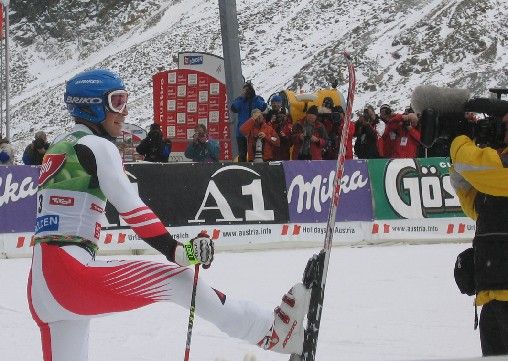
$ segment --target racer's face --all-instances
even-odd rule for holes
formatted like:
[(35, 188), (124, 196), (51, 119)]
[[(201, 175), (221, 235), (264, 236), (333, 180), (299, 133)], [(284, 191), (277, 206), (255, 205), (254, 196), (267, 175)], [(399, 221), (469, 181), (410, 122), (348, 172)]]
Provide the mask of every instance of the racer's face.
[(127, 106), (125, 106), (121, 113), (112, 112), (108, 111), (106, 113), (106, 118), (102, 124), (104, 129), (110, 136), (114, 137), (118, 137), (122, 135), (122, 130), (125, 118), (128, 114)]

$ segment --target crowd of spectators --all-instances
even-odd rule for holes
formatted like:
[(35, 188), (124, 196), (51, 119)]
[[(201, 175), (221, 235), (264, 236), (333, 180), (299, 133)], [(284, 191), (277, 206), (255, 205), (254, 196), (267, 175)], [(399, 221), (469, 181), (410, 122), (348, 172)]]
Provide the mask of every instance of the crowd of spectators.
[[(300, 119), (292, 119), (280, 95), (276, 94), (269, 99), (269, 104), (255, 91), (252, 83), (248, 82), (243, 85), (241, 94), (230, 104), (231, 111), (238, 114), (236, 137), (238, 148), (238, 161), (261, 162), (287, 160), (336, 160), (338, 155), (345, 117), (344, 109), (339, 105), (334, 105), (331, 98), (325, 98), (320, 106), (312, 105), (305, 109), (305, 115)], [(345, 144), (345, 159), (410, 158), (429, 156), (449, 156), (447, 147), (425, 151), (420, 142), (420, 130), (419, 117), (409, 106), (402, 112), (395, 112), (389, 104), (382, 104), (377, 111), (372, 105), (366, 105), (363, 110), (352, 115)], [(219, 162), (219, 141), (210, 138), (206, 126), (198, 123), (185, 151), (185, 156), (195, 162)], [(159, 124), (153, 123), (147, 136), (137, 147), (135, 151), (144, 156), (145, 161), (167, 163), (171, 152), (171, 139), (164, 138)], [(40, 165), (44, 155), (49, 146), (46, 134), (42, 131), (37, 131), (33, 140), (24, 150), (22, 158), (23, 165)], [(6, 138), (0, 137), (0, 165), (14, 164), (14, 148)]]
[[(306, 108), (304, 118), (293, 120), (282, 105), (282, 98), (277, 94), (272, 96), (268, 106), (262, 97), (257, 95), (251, 83), (245, 83), (241, 95), (232, 102), (231, 111), (238, 114), (237, 138), (239, 155), (238, 161), (249, 161), (253, 162), (279, 160), (336, 160), (338, 155), (345, 117), (344, 109), (339, 105), (334, 105), (331, 98), (325, 98), (320, 106), (312, 105)], [(348, 131), (348, 136), (344, 145), (346, 159), (399, 158), (413, 158), (425, 155), (420, 142), (420, 131), (419, 116), (409, 107), (402, 112), (395, 112), (389, 104), (383, 104), (377, 109), (371, 105), (366, 105), (362, 111), (353, 114)], [(444, 156), (449, 154), (436, 154)]]
[[(45, 153), (49, 146), (46, 133), (42, 131), (39, 131), (34, 134), (34, 138), (30, 144), (25, 149), (22, 155), (22, 164), (29, 165), (41, 165)], [(7, 138), (0, 136), (0, 165), (15, 165), (15, 148)]]

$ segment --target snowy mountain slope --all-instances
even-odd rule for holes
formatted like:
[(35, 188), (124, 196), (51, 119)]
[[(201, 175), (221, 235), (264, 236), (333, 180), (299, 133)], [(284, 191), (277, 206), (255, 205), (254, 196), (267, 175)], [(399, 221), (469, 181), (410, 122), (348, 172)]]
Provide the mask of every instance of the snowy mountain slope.
[[(258, 0), (239, 0), (237, 4), (244, 77), (253, 81), (259, 93), (267, 98), (273, 91), (300, 86), (309, 91), (318, 87), (328, 86), (333, 78), (339, 79), (339, 88), (343, 91), (346, 70), (339, 53), (345, 49), (351, 51), (357, 67), (358, 95), (356, 109), (368, 102), (378, 105), (387, 101), (399, 109), (408, 104), (411, 89), (422, 83), (467, 87), (475, 94), (486, 96), (488, 87), (508, 85), (508, 7), (500, 0), (377, 0), (274, 0), (270, 2)], [(11, 132), (13, 140), (20, 150), (30, 141), (33, 131), (45, 127), (52, 137), (71, 125), (62, 100), (65, 80), (80, 70), (99, 66), (112, 68), (123, 76), (132, 94), (129, 121), (146, 127), (152, 120), (151, 77), (155, 72), (176, 67), (173, 59), (179, 51), (205, 51), (222, 56), (218, 1), (193, 0), (181, 1), (150, 0), (110, 1), (103, 3), (99, 1), (85, 2), (77, 0), (55, 1), (43, 0), (30, 12), (25, 8), (29, 0), (12, 3), (12, 67)]]

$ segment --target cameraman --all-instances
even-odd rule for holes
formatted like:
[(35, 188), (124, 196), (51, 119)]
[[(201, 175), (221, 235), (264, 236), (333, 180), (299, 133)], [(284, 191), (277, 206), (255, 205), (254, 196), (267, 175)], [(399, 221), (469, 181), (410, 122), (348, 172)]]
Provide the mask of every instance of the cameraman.
[(322, 160), (322, 151), (327, 142), (327, 137), (325, 127), (317, 120), (318, 114), (318, 107), (315, 105), (311, 105), (306, 112), (306, 116), (293, 125), (292, 138), (293, 143), (292, 156), (292, 160)]
[(209, 139), (208, 132), (206, 126), (202, 124), (199, 124), (195, 127), (192, 141), (188, 145), (184, 153), (186, 158), (192, 159), (193, 162), (217, 162), (219, 159), (219, 144), (217, 140)]
[[(456, 264), (455, 275), (457, 283), (462, 292), (471, 295), (476, 294), (475, 305), (482, 307), (479, 323), (482, 352), (484, 356), (508, 354), (508, 168), (508, 112), (497, 118), (498, 125), (505, 127), (499, 128), (498, 141), (491, 141), (489, 146), (480, 147), (475, 144), (484, 143), (476, 137), (472, 139), (465, 135), (455, 137), (451, 145), (450, 154), (453, 165), (450, 171), (451, 182), (457, 194), (464, 213), (476, 221), (476, 229), (472, 248), (459, 255), (460, 267)], [(478, 122), (474, 118), (469, 117), (470, 121)], [(471, 264), (469, 268), (463, 265)]]
[(285, 109), (282, 104), (282, 97), (278, 95), (274, 95), (270, 100), (271, 108), (265, 115), (265, 119), (267, 124), (271, 125), (277, 134), (280, 140), (280, 146), (273, 149), (273, 160), (290, 160), (290, 150), (292, 143), (291, 139), (292, 125), (292, 121), (289, 115), (287, 115)]

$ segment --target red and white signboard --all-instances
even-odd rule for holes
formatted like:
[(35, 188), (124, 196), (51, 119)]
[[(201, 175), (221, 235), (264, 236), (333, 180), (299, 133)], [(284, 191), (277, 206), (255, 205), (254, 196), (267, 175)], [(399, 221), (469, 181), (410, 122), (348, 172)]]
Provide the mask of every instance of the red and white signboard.
[(160, 124), (164, 135), (172, 140), (172, 154), (176, 152), (184, 152), (194, 133), (194, 128), (198, 123), (203, 124), (207, 127), (210, 139), (219, 140), (220, 148), (219, 160), (232, 160), (230, 133), (230, 128), (227, 97), (225, 84), (212, 76), (203, 72), (191, 69), (176, 69), (158, 73), (153, 76), (154, 119), (156, 123)]

